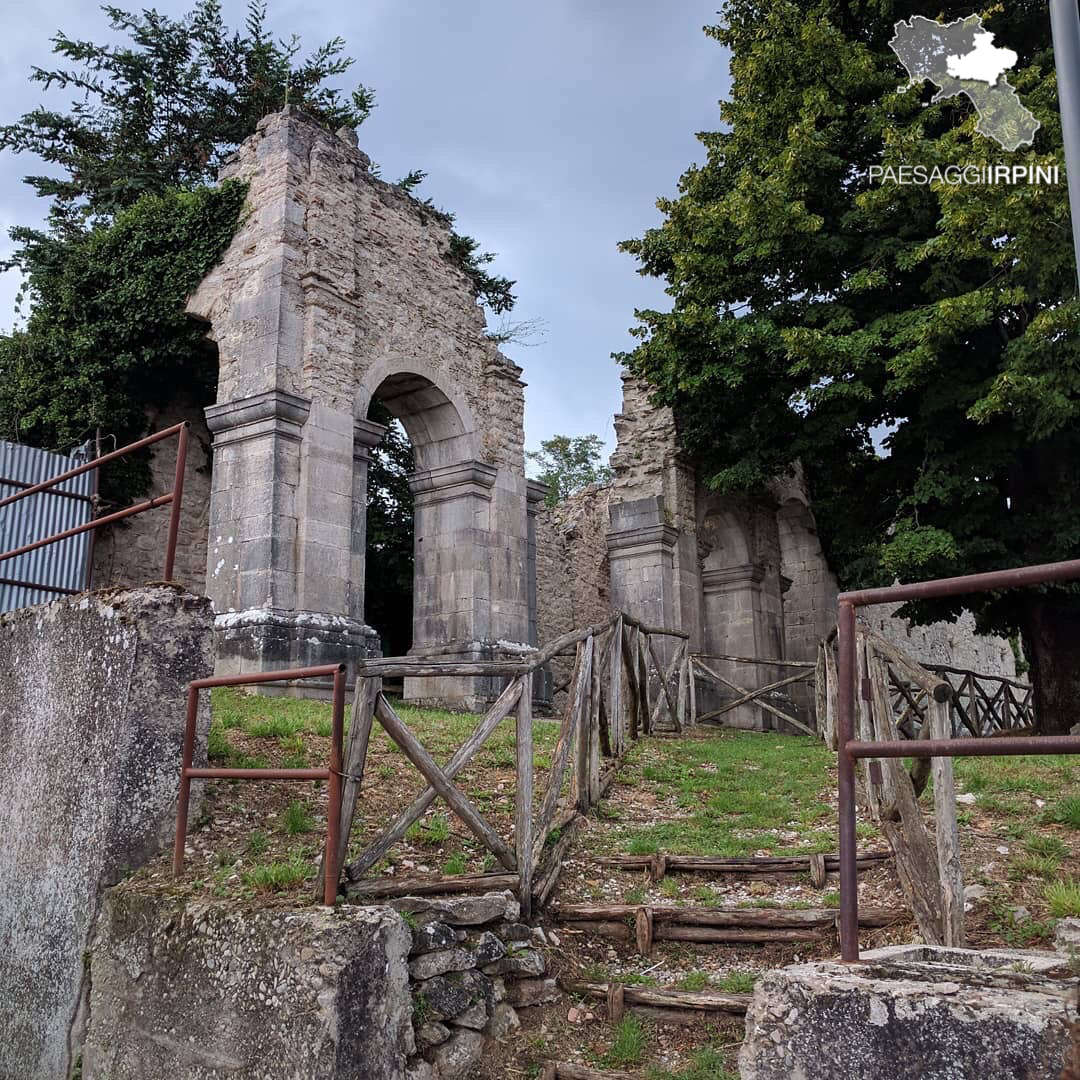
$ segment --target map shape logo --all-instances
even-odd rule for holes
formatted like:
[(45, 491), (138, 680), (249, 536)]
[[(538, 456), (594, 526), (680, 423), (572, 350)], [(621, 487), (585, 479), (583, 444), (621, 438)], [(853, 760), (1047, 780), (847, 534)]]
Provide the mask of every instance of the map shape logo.
[(979, 114), (976, 131), (993, 139), (1009, 152), (1032, 142), (1040, 123), (1022, 103), (1003, 73), (1015, 66), (1018, 59), (1016, 51), (995, 46), (993, 33), (986, 31), (978, 14), (944, 24), (919, 16), (895, 23), (895, 37), (888, 43), (910, 75), (909, 85), (928, 79), (939, 88), (932, 102), (966, 94)]

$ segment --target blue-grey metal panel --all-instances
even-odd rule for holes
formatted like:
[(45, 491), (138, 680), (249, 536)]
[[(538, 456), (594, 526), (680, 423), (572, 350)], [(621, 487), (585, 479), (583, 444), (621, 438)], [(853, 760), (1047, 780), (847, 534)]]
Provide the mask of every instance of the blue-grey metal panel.
[[(92, 513), (91, 503), (47, 492), (41, 492), (0, 509), (0, 553), (89, 521)], [(88, 585), (91, 536), (88, 532), (46, 546), (0, 563), (0, 578), (8, 578), (82, 591)], [(86, 460), (86, 453), (78, 451), (70, 457), (0, 440), (0, 499), (20, 490), (20, 485), (35, 484), (74, 468)], [(36, 588), (0, 584), (0, 612), (57, 599), (64, 594)], [(58, 485), (56, 490), (87, 495), (94, 495), (96, 472), (92, 470)]]

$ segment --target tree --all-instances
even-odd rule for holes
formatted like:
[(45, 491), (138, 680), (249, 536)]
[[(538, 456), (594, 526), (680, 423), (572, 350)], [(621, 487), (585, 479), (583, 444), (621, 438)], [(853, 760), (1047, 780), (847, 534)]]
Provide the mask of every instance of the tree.
[[(212, 401), (216, 365), (199, 329), (183, 315), (185, 299), (218, 258), (233, 235), (243, 205), (243, 185), (208, 188), (223, 161), (267, 114), (294, 103), (329, 129), (362, 124), (374, 105), (374, 94), (362, 85), (348, 94), (326, 84), (351, 69), (341, 38), (334, 38), (301, 60), (298, 38), (278, 42), (267, 26), (265, 3), (250, 0), (243, 32), (225, 27), (219, 0), (198, 0), (190, 14), (175, 19), (152, 10), (134, 13), (103, 7), (112, 28), (127, 35), (127, 43), (105, 45), (57, 34), (52, 43), (64, 65), (54, 70), (34, 69), (31, 79), (46, 90), (71, 94), (67, 112), (40, 106), (0, 129), (0, 150), (34, 154), (51, 167), (46, 174), (28, 176), (27, 182), (51, 204), (46, 229), (12, 228), (16, 249), (7, 265), (23, 272), (32, 310), (24, 330), (0, 337), (0, 436), (66, 451), (100, 426), (124, 443), (144, 433), (146, 406), (166, 400), (179, 387), (204, 391)], [(453, 233), (449, 257), (470, 277), (478, 293), (497, 312), (513, 306), (512, 282), (484, 269), (494, 256), (479, 251), (475, 240)], [(135, 474), (111, 470), (103, 479), (113, 497), (132, 496), (149, 475), (145, 469)], [(415, 170), (398, 183), (408, 192), (424, 178)], [(452, 225), (453, 216), (426, 203), (431, 215)]]
[[(846, 588), (974, 572), (1075, 557), (1080, 547), (1080, 320), (1065, 185), (950, 184), (906, 185), (870, 182), (870, 165), (1059, 164), (1063, 157), (1046, 5), (1030, 0), (992, 7), (983, 22), (1020, 59), (1007, 78), (1042, 125), (1032, 146), (1010, 154), (974, 130), (979, 117), (964, 96), (935, 101), (929, 83), (911, 85), (890, 46), (895, 24), (926, 7), (892, 0), (730, 0), (709, 35), (732, 51), (732, 90), (719, 115), (726, 129), (700, 135), (706, 158), (682, 175), (677, 198), (660, 200), (664, 223), (622, 246), (639, 259), (641, 273), (665, 278), (673, 310), (639, 312), (638, 346), (621, 360), (653, 385), (658, 401), (673, 406), (681, 439), (715, 490), (766, 496), (769, 478), (793, 471), (801, 461), (829, 561)], [(974, 609), (981, 630), (1020, 631), (1030, 661), (1041, 731), (1062, 732), (1075, 722), (1080, 690), (1080, 599), (1074, 586), (977, 595), (905, 610), (923, 621)], [(937, 8), (944, 22), (970, 13), (970, 5), (946, 3)]]
[(380, 633), (382, 649), (385, 655), (403, 655), (412, 645), (412, 609), (414, 554), (414, 505), (408, 479), (415, 468), (412, 450), (403, 428), (378, 400), (372, 402), (368, 418), (387, 427), (387, 432), (381, 444), (373, 449), (368, 472), (367, 501), (367, 532), (364, 605), (366, 621)]
[(604, 446), (602, 439), (598, 435), (576, 436), (557, 435), (541, 442), (541, 451), (528, 451), (525, 457), (539, 468), (537, 479), (549, 486), (545, 504), (552, 506), (585, 486), (595, 483), (605, 484), (611, 482), (612, 474), (610, 467), (601, 463), (601, 457)]

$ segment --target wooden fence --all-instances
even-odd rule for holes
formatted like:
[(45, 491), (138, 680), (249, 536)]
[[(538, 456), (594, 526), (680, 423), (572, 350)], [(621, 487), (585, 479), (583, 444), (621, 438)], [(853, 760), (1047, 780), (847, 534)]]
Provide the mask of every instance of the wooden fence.
[[(808, 682), (814, 679), (817, 665), (812, 661), (760, 659), (729, 655), (693, 653), (690, 657), (691, 685), (696, 688), (697, 679), (709, 680), (723, 688), (724, 692), (735, 695), (715, 709), (701, 713), (694, 701), (694, 713), (697, 723), (711, 722), (744, 705), (755, 705), (804, 734), (817, 735), (817, 731), (797, 718), (791, 699), (782, 691), (800, 682)], [(748, 666), (753, 671), (764, 667), (797, 669), (795, 674), (772, 680), (755, 688), (747, 688), (716, 670), (715, 661)]]
[[(894, 854), (897, 873), (925, 942), (959, 947), (964, 945), (963, 894), (952, 758), (917, 759), (909, 772), (897, 758), (862, 759), (857, 763), (864, 807), (888, 841)], [(899, 740), (918, 702), (923, 716), (916, 731), (916, 738), (949, 738), (952, 732), (949, 704), (954, 692), (950, 684), (874, 632), (860, 625), (856, 634), (857, 685), (854, 738), (867, 741)], [(822, 736), (830, 748), (836, 750), (837, 682), (836, 661), (831, 641), (826, 638), (818, 649), (816, 701)], [(930, 833), (917, 800), (932, 775), (936, 828)], [(894, 690), (897, 684), (913, 688), (901, 697), (908, 711), (899, 707)]]
[[(651, 733), (661, 722), (677, 731), (693, 721), (693, 674), (684, 633), (646, 625), (624, 614), (616, 614), (606, 621), (565, 635), (519, 661), (463, 663), (404, 657), (372, 660), (358, 665), (353, 714), (343, 766), (342, 821), (337, 864), (342, 866), (360, 793), (373, 724), (378, 722), (425, 780), (429, 786), (376, 837), (346, 869), (350, 880), (358, 880), (398, 842), (437, 799), (441, 799), (503, 867), (502, 874), (474, 875), (467, 884), (472, 888), (513, 885), (526, 917), (553, 892), (562, 858), (579, 817), (598, 801), (607, 788), (629, 743)], [(438, 765), (382, 692), (382, 678), (505, 677), (508, 684), (445, 766)], [(513, 713), (516, 725), (516, 788), (513, 838), (503, 838), (454, 781), (497, 727)], [(534, 672), (564, 653), (574, 655), (574, 665), (550, 770), (544, 778), (536, 775), (533, 747), (532, 678)], [(415, 892), (418, 882), (374, 883), (368, 895), (389, 895), (403, 887)], [(666, 664), (658, 638), (675, 639)], [(463, 887), (461, 879), (435, 885)], [(569, 775), (569, 791), (561, 795)]]

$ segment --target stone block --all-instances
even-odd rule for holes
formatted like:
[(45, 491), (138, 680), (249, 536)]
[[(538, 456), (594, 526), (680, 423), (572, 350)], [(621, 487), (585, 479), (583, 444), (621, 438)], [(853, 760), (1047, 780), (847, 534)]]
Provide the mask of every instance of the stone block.
[(821, 961), (768, 972), (759, 982), (746, 1021), (746, 1039), (739, 1058), (741, 1080), (835, 1080), (836, 1076), (854, 1080), (954, 1080), (963, 1076), (986, 1080), (1059, 1080), (1069, 1039), (1068, 1001), (1075, 996), (1075, 988), (1041, 973), (1061, 964), (1058, 955), (1005, 950), (985, 952), (918, 946), (900, 946), (863, 954), (863, 965), (853, 966)]
[(481, 1058), (484, 1050), (484, 1037), (479, 1031), (459, 1030), (451, 1039), (437, 1048), (433, 1057), (433, 1064), (440, 1080), (460, 1080), (469, 1075)]
[(412, 913), (418, 922), (439, 921), (452, 926), (473, 926), (501, 920), (516, 920), (520, 914), (520, 906), (512, 892), (488, 892), (477, 896), (466, 896), (450, 898), (406, 897), (390, 901), (395, 910)]
[(453, 971), (464, 971), (477, 966), (477, 958), (471, 950), (459, 948), (451, 948), (421, 954), (409, 961), (409, 972), (411, 979), (424, 980)]
[(120, 887), (109, 894), (93, 948), (90, 1030), (82, 1061), (85, 1080), (156, 1080), (167, 1075), (212, 1078), (303, 1077), (307, 1080), (403, 1080), (406, 1052), (412, 1039), (411, 1006), (405, 966), (411, 935), (401, 919), (387, 908), (361, 907), (330, 911), (320, 909), (244, 911), (208, 902), (190, 903), (141, 895), (131, 887)]
[[(104, 889), (150, 858), (173, 834), (188, 682), (212, 672), (212, 611), (209, 602), (170, 585), (88, 594), (0, 615), (0, 769), (5, 787), (0, 802), (0, 951), (0, 1076), (32, 1080), (66, 1078), (83, 1033), (88, 985), (84, 960)], [(204, 761), (209, 711), (201, 712), (197, 728), (197, 755)]]

